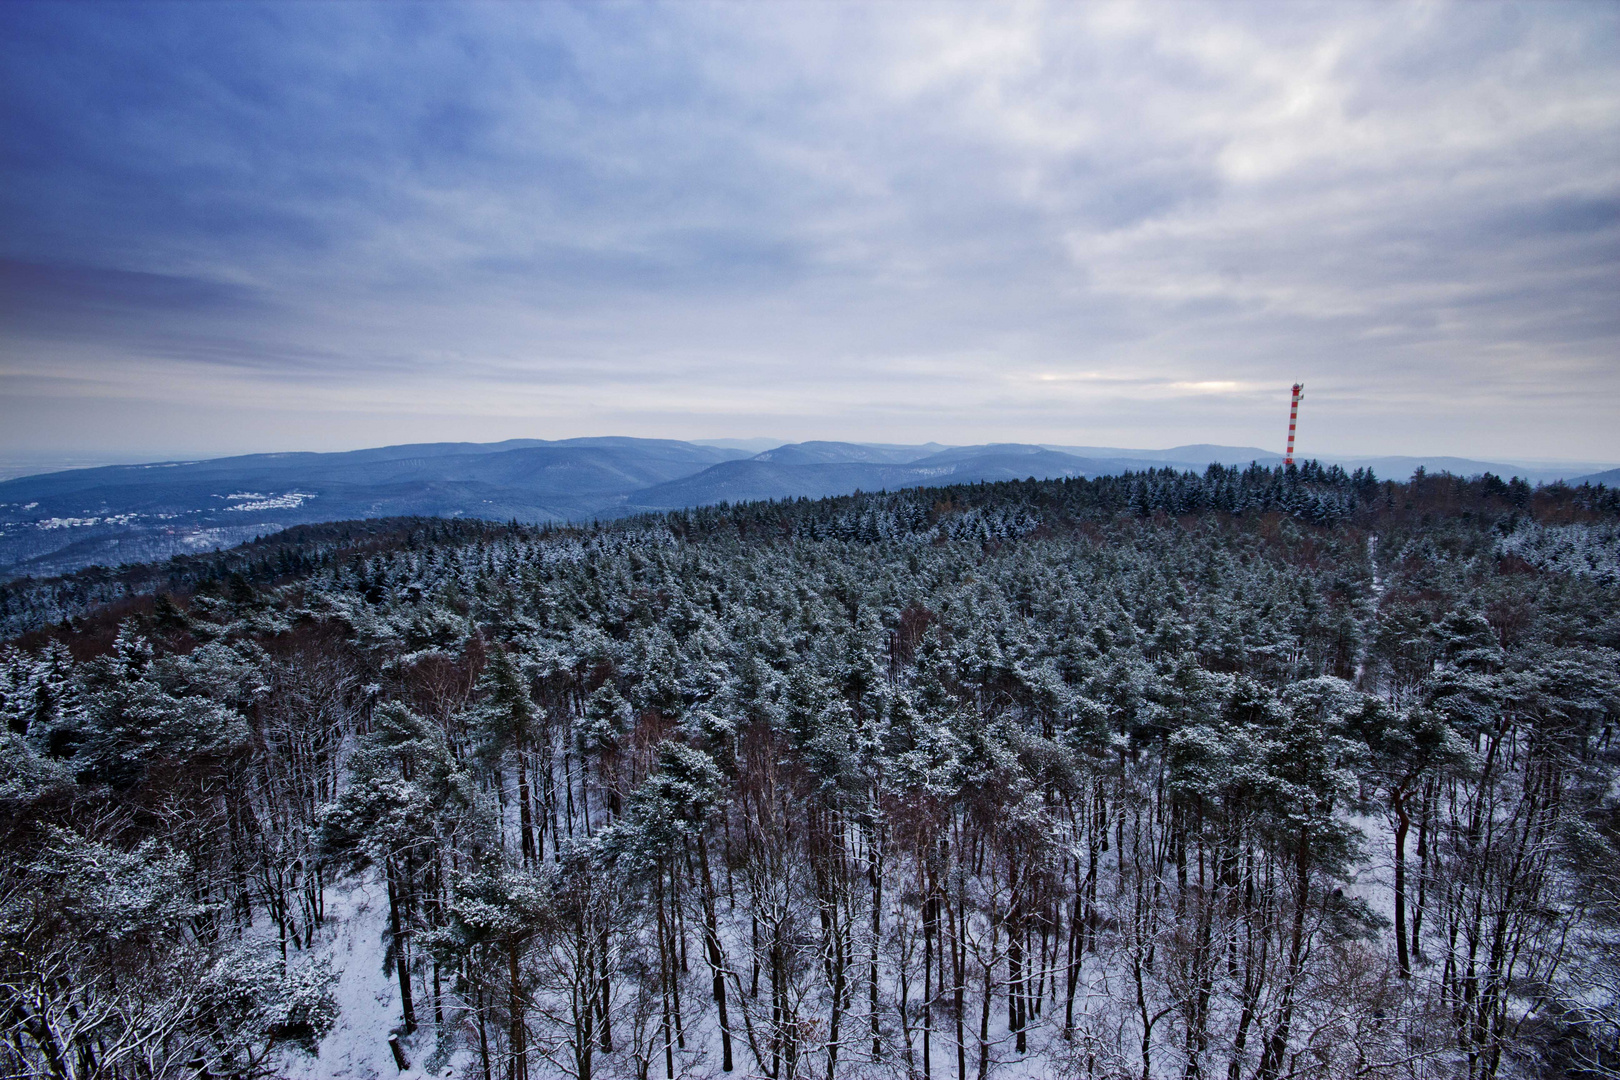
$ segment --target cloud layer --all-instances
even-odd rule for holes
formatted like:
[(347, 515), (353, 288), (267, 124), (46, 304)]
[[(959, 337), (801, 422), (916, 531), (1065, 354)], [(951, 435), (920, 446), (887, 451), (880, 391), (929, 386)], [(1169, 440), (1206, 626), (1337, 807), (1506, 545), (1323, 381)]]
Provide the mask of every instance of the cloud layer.
[(11, 5), (0, 12), (0, 451), (149, 454), (341, 447), (420, 439), (601, 434), (1089, 443), (1279, 442), (1290, 382), (1308, 383), (1301, 443), (1335, 451), (1620, 458), (1620, 10), (1612, 5), (585, 5)]

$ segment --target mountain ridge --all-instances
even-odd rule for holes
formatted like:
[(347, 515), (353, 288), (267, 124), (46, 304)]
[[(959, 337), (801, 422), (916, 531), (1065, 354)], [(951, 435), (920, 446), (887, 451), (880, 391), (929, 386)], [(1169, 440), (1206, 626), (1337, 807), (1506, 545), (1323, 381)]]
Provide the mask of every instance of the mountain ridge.
[[(57, 574), (93, 564), (115, 565), (225, 547), (297, 524), (401, 516), (468, 517), (492, 520), (579, 521), (718, 503), (822, 496), (945, 484), (1030, 478), (1087, 477), (1166, 468), (1202, 471), (1211, 463), (1276, 465), (1282, 456), (1256, 448), (1193, 444), (1157, 450), (1016, 443), (967, 445), (858, 443), (822, 440), (778, 444), (753, 453), (742, 447), (664, 439), (605, 436), (557, 440), (515, 439), (492, 443), (411, 443), (341, 452), (298, 451), (68, 469), (0, 481), (0, 578)], [(1371, 467), (1381, 476), (1403, 478), (1417, 467), (1551, 480), (1558, 471), (1444, 457), (1323, 458), (1324, 463)]]

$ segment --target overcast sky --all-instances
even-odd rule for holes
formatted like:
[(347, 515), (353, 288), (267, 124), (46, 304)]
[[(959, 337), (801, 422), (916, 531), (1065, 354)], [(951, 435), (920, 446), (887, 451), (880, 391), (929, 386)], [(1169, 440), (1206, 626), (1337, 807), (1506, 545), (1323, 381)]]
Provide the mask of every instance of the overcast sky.
[(1290, 382), (1305, 381), (1301, 451), (1620, 460), (1620, 4), (787, 4), (38, 4), (0, 3), (0, 454), (146, 458), (435, 440), (594, 435), (1093, 444), (1151, 447), (1210, 441), (1282, 449)]

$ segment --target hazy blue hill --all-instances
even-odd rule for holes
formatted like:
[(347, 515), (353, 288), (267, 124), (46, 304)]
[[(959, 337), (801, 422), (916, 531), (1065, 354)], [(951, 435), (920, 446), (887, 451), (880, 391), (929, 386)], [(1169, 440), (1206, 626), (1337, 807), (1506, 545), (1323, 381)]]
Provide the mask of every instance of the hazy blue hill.
[[(914, 463), (922, 465), (981, 459), (993, 454), (1004, 467), (1016, 470), (1018, 460), (1023, 459), (1038, 478), (1044, 474), (1052, 476), (1076, 475), (1063, 471), (1077, 461), (1086, 476), (1097, 476), (1169, 468), (1202, 472), (1211, 463), (1247, 465), (1258, 454), (1262, 463), (1269, 463), (1263, 452), (1245, 448), (1206, 446), (1179, 447), (1168, 451), (1146, 451), (1100, 447), (1055, 447), (1024, 444), (993, 444), (986, 446), (949, 450)], [(1280, 461), (1280, 456), (1271, 456), (1271, 460)], [(1042, 455), (1057, 454), (1055, 458)]]
[(1273, 464), (1283, 460), (1283, 455), (1253, 447), (1228, 446), (1213, 444), (1189, 444), (1162, 450), (1149, 450), (1113, 447), (1046, 445), (1045, 448), (1089, 459), (1141, 462), (1152, 462), (1155, 468), (1169, 467), (1202, 469), (1212, 463), (1244, 465), (1254, 462)]
[(1610, 487), (1620, 487), (1620, 468), (1600, 472), (1574, 478), (1571, 482), (1576, 484), (1587, 483), (1595, 485), (1600, 484)]
[(707, 439), (691, 440), (694, 444), (740, 451), (750, 456), (786, 444), (786, 440), (763, 437), (740, 439)]
[(269, 489), (279, 495), (285, 488), (337, 485), (332, 491), (308, 491), (313, 496), (356, 494), (347, 488), (387, 484), (449, 482), (538, 483), (540, 491), (620, 490), (668, 480), (742, 455), (736, 451), (665, 440), (598, 439), (543, 442), (536, 440), (491, 444), (432, 444), (328, 454), (302, 453), (254, 455), (193, 462), (173, 462), (64, 471), (0, 482), (0, 505), (38, 501), (40, 514), (76, 514), (194, 508), (199, 499), (228, 497), (236, 489)]
[[(1567, 465), (1520, 465), (1441, 455), (1419, 456), (1379, 456), (1300, 453), (1299, 460), (1313, 458), (1327, 464), (1338, 464), (1347, 469), (1371, 468), (1380, 479), (1407, 480), (1419, 466), (1431, 473), (1446, 472), (1462, 476), (1476, 476), (1489, 471), (1503, 477), (1518, 476), (1532, 482), (1550, 482), (1571, 477), (1575, 469)], [(1140, 450), (1099, 447), (1055, 446), (1051, 448), (1115, 467), (1128, 464), (1129, 468), (1168, 467), (1201, 471), (1211, 463), (1245, 466), (1251, 462), (1272, 466), (1285, 460), (1282, 454), (1257, 448), (1204, 444), (1192, 444), (1161, 450)]]
[(914, 486), (916, 473), (907, 466), (867, 462), (785, 463), (753, 459), (719, 464), (693, 476), (649, 487), (629, 495), (624, 510), (664, 509), (776, 498), (815, 498), (861, 490)]
[(1071, 477), (1098, 474), (1096, 464), (1090, 460), (1059, 452), (1022, 444), (992, 444), (981, 447), (952, 449), (917, 460), (909, 466), (924, 476), (955, 476), (957, 482), (986, 480)]
[(1547, 467), (1532, 467), (1446, 456), (1396, 456), (1374, 457), (1365, 456), (1339, 457), (1323, 456), (1323, 462), (1337, 463), (1348, 469), (1371, 468), (1380, 479), (1406, 481), (1419, 466), (1430, 473), (1447, 472), (1460, 476), (1476, 476), (1489, 472), (1504, 478), (1517, 476), (1531, 482), (1548, 482), (1567, 478), (1571, 472), (1567, 468)]
[(1031, 444), (1004, 443), (948, 448), (916, 460), (915, 464), (933, 466), (966, 461), (993, 454), (1001, 461), (1019, 457), (1031, 457), (1048, 453), (1062, 453)]
[(514, 440), (491, 444), (454, 443), (414, 444), (339, 453), (286, 453), (72, 470), (0, 482), (0, 575), (58, 573), (96, 562), (126, 562), (218, 547), (299, 523), (403, 515), (462, 516), (530, 520), (573, 520), (613, 513), (627, 493), (695, 473), (718, 463), (748, 456), (743, 451), (674, 441), (610, 437), (554, 441)]
[(1219, 463), (1225, 465), (1246, 465), (1252, 462), (1268, 465), (1282, 461), (1285, 455), (1253, 447), (1237, 447), (1212, 444), (1189, 444), (1162, 451), (1137, 452), (1131, 456), (1154, 458), (1165, 461), (1184, 462), (1189, 464), (1206, 466), (1211, 463)]
[[(950, 447), (817, 441), (780, 445), (752, 454), (745, 447), (622, 437), (410, 444), (339, 453), (285, 453), (69, 470), (0, 482), (0, 577), (62, 573), (96, 563), (115, 565), (222, 547), (298, 524), (391, 516), (471, 517), (498, 520), (575, 521), (689, 506), (1012, 479), (1102, 476), (1158, 468), (1204, 470), (1211, 462), (1276, 464), (1281, 456), (1258, 448), (1195, 444), (1162, 450), (998, 444)], [(1487, 471), (1541, 482), (1571, 475), (1572, 469), (1529, 468), (1450, 457), (1378, 457), (1337, 460), (1347, 468), (1370, 465), (1381, 478), (1406, 479), (1417, 466), (1470, 476)], [(1615, 484), (1619, 471), (1594, 475)]]
[[(1337, 464), (1351, 471), (1357, 468), (1371, 468), (1380, 479), (1407, 480), (1419, 466), (1431, 473), (1446, 472), (1463, 476), (1476, 476), (1489, 471), (1503, 477), (1519, 476), (1533, 483), (1572, 478), (1575, 472), (1588, 470), (1560, 464), (1520, 465), (1441, 455), (1419, 456), (1381, 456), (1302, 453), (1299, 460), (1313, 458), (1327, 464)], [(1252, 462), (1273, 466), (1284, 460), (1283, 454), (1258, 448), (1203, 444), (1190, 444), (1162, 450), (1148, 450), (1102, 447), (1053, 446), (1049, 448), (1108, 465), (1109, 469), (1157, 467), (1168, 467), (1201, 471), (1211, 463), (1245, 466)]]
[(1037, 447), (1010, 445), (954, 448), (904, 464), (873, 462), (801, 462), (797, 455), (772, 451), (769, 459), (756, 458), (720, 464), (688, 477), (655, 486), (630, 496), (626, 509), (661, 509), (777, 498), (816, 498), (858, 490), (875, 491), (980, 481), (1096, 475), (1086, 460)]
[[(279, 454), (257, 455), (264, 458), (307, 457), (326, 459), (345, 459), (351, 461), (384, 461), (400, 459), (441, 457), (464, 455), (480, 455), (533, 446), (553, 445), (546, 440), (514, 439), (491, 443), (447, 442), (398, 445), (324, 454)], [(219, 459), (227, 461), (240, 459)]]
[(537, 446), (472, 457), (459, 457), (445, 464), (440, 477), (444, 480), (485, 483), (512, 487), (540, 496), (615, 495), (674, 479), (736, 456), (731, 452), (679, 443), (658, 442), (643, 446), (574, 443)]
[(923, 446), (871, 446), (846, 442), (810, 441), (782, 446), (756, 454), (753, 460), (785, 465), (846, 463), (854, 462), (895, 464), (909, 462), (928, 455), (932, 448)]

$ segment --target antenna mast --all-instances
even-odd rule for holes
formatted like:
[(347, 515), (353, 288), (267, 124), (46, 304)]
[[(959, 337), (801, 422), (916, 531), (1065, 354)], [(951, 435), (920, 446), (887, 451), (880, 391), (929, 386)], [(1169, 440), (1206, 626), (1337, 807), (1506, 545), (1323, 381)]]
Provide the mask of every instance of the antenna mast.
[(1294, 450), (1298, 408), (1303, 395), (1303, 383), (1294, 383), (1292, 389), (1292, 398), (1285, 459), (1285, 466), (1292, 466), (1294, 462)]

